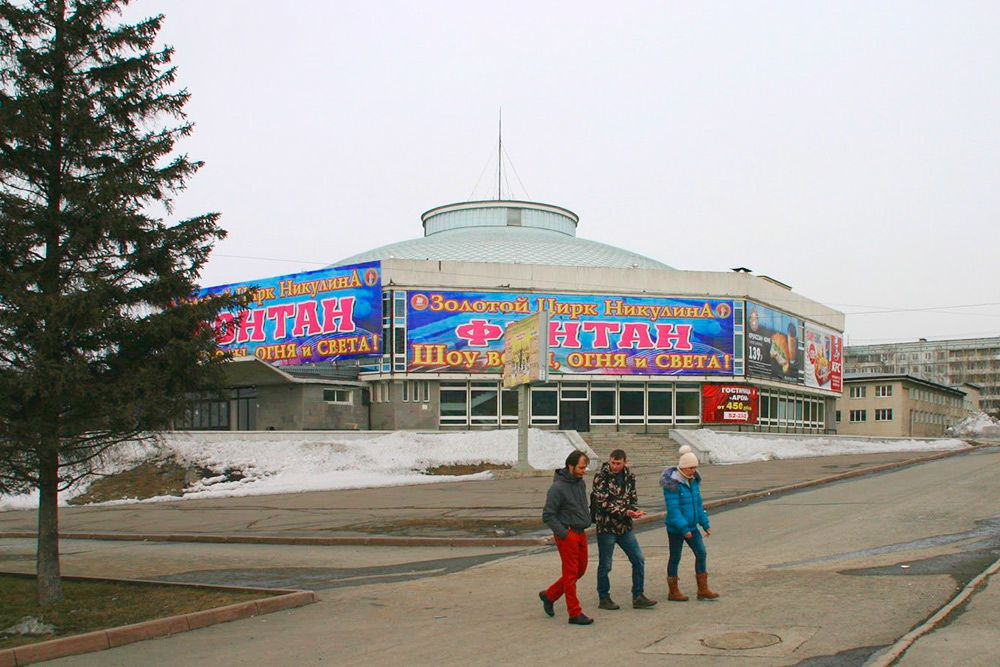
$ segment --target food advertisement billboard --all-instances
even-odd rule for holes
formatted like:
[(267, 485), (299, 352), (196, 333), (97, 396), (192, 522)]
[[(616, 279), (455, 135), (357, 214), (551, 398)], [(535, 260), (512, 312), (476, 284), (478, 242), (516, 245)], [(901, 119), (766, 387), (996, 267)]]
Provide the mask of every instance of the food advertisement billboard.
[(805, 327), (805, 382), (806, 386), (838, 392), (842, 392), (843, 354), (843, 344), (842, 337), (836, 333), (807, 323)]
[(702, 423), (729, 423), (756, 424), (758, 420), (758, 412), (759, 392), (758, 388), (746, 385), (729, 385), (703, 384), (702, 389)]
[(279, 366), (311, 363), (377, 355), (381, 355), (381, 275), (379, 261), (274, 277), (254, 281), (203, 288), (193, 298), (229, 293), (239, 294), (250, 292), (252, 300), (246, 309), (238, 312), (221, 311), (214, 324), (217, 341), (221, 349), (232, 352), (235, 357), (254, 356), (263, 361)]
[(767, 379), (797, 384), (804, 384), (803, 359), (803, 351), (801, 345), (801, 336), (803, 329), (803, 321), (753, 302), (747, 301), (747, 344), (746, 367), (749, 375)]
[(501, 373), (504, 333), (508, 325), (542, 309), (548, 313), (549, 372), (555, 374), (590, 374), (688, 376), (733, 376), (734, 322), (732, 300), (628, 297), (615, 296), (431, 291), (416, 290), (408, 292), (407, 321), (408, 372)]

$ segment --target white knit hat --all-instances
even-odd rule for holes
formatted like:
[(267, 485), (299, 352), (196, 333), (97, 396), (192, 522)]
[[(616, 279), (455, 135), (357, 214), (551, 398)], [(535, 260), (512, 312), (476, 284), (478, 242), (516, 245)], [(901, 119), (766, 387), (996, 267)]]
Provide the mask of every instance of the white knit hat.
[(689, 445), (682, 445), (678, 450), (678, 454), (681, 455), (688, 453), (693, 451), (691, 446)]
[(689, 451), (681, 455), (678, 464), (677, 468), (693, 468), (698, 466), (698, 459), (696, 455)]

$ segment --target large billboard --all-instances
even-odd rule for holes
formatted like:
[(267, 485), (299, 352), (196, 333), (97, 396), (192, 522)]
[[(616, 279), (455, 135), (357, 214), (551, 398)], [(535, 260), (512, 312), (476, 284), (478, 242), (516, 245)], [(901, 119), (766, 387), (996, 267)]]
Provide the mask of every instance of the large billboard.
[(226, 293), (240, 294), (250, 291), (253, 298), (246, 309), (237, 313), (225, 311), (218, 315), (215, 324), (219, 346), (237, 357), (253, 356), (275, 365), (295, 365), (377, 355), (381, 355), (381, 278), (379, 261), (267, 278), (256, 281), (203, 288), (195, 294), (195, 299)]
[(843, 355), (843, 342), (841, 336), (834, 332), (806, 323), (805, 328), (805, 384), (810, 387), (829, 390), (836, 392), (842, 392)]
[(566, 374), (733, 376), (734, 339), (733, 304), (731, 300), (547, 294), (424, 291), (414, 290), (407, 295), (408, 372), (500, 373), (502, 369), (503, 337), (508, 325), (542, 309), (548, 312), (549, 373)]
[(753, 302), (747, 301), (747, 344), (746, 367), (749, 375), (767, 379), (797, 384), (804, 384), (803, 355), (801, 344), (803, 321)]

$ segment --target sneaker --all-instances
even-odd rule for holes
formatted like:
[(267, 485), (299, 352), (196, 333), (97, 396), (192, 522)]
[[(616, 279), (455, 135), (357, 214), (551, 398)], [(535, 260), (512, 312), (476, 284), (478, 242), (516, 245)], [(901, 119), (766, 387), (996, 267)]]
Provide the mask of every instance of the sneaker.
[(610, 597), (600, 597), (598, 608), (606, 610), (617, 610), (621, 607), (613, 601)]
[(540, 591), (538, 595), (542, 602), (544, 611), (548, 616), (553, 617), (554, 615), (554, 607), (553, 603), (547, 597), (545, 591)]
[(646, 598), (644, 594), (640, 594), (633, 599), (633, 608), (639, 609), (650, 608), (656, 605), (657, 601)]
[(593, 619), (582, 613), (580, 614), (569, 618), (568, 623), (578, 625), (588, 625), (594, 623)]

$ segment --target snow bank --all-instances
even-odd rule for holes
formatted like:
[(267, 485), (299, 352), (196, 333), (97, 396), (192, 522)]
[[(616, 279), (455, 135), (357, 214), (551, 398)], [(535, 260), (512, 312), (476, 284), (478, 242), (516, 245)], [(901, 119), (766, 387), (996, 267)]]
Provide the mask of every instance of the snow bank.
[(877, 440), (854, 440), (842, 437), (811, 436), (799, 438), (784, 435), (775, 437), (697, 430), (685, 434), (700, 451), (709, 452), (709, 461), (714, 464), (733, 464), (780, 459), (805, 458), (823, 456), (893, 452), (916, 452), (960, 449), (968, 446), (964, 441), (956, 439), (928, 440), (907, 440), (899, 439)]
[[(128, 443), (99, 465), (100, 474), (108, 474), (132, 468), (144, 462), (172, 458), (182, 465), (208, 469), (218, 474), (198, 481), (183, 491), (183, 499), (276, 494), (294, 492), (392, 486), (452, 481), (460, 477), (424, 474), (428, 469), (444, 465), (493, 464), (514, 464), (517, 460), (517, 430), (429, 433), (396, 432), (364, 439), (309, 438), (288, 439), (275, 435), (274, 439), (220, 440), (200, 437), (195, 433), (165, 434), (160, 443)], [(573, 446), (565, 436), (532, 428), (529, 432), (529, 463), (536, 469), (553, 469), (561, 467)], [(18, 496), (0, 496), (0, 510), (29, 509), (37, 506), (37, 493)], [(83, 493), (94, 478), (90, 477), (60, 495), (60, 504)], [(460, 479), (487, 479), (491, 473), (464, 475)], [(148, 502), (179, 499), (166, 496), (144, 500)], [(140, 502), (134, 500), (105, 503)]]
[(977, 412), (947, 430), (949, 434), (964, 437), (978, 437), (992, 439), (1000, 439), (1000, 422), (983, 412)]

